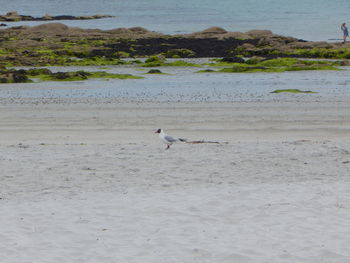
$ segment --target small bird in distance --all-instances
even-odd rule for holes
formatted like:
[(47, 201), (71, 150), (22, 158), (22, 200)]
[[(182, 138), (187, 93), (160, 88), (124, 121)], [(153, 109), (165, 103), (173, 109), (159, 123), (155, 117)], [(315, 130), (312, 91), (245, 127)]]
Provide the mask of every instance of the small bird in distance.
[(178, 142), (187, 142), (187, 140), (182, 138), (175, 137), (165, 134), (163, 130), (162, 129), (158, 129), (155, 133), (158, 133), (161, 140), (167, 145), (166, 149), (169, 149), (172, 144)]

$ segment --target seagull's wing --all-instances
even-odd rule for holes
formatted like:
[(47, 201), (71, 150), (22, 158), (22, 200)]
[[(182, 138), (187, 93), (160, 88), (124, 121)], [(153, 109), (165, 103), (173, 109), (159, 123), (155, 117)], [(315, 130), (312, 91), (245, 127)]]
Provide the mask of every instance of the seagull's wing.
[(166, 135), (164, 136), (164, 140), (165, 140), (169, 142), (177, 142), (178, 140), (178, 139), (168, 135)]

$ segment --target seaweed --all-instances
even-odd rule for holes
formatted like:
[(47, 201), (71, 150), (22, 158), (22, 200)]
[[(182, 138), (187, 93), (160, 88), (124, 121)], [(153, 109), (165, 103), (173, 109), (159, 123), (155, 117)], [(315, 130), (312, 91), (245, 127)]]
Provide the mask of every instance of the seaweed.
[(275, 90), (269, 93), (277, 93), (275, 94), (282, 93), (296, 93), (294, 94), (301, 93), (316, 93), (318, 92), (309, 91), (305, 91), (297, 89), (277, 89), (279, 90)]

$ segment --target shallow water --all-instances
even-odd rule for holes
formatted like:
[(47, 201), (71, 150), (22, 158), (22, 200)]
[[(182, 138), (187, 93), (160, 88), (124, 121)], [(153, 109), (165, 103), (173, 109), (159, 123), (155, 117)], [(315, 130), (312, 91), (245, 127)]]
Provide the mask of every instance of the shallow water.
[[(240, 31), (244, 32), (253, 29), (270, 29), (275, 33), (310, 40), (327, 40), (341, 37), (340, 24), (348, 21), (350, 5), (350, 1), (342, 0), (296, 0), (292, 1), (286, 0), (221, 0), (217, 1), (203, 0), (180, 0), (176, 1), (166, 0), (132, 0), (128, 1), (120, 0), (113, 1), (107, 0), (77, 0), (73, 1), (67, 0), (14, 0), (1, 2), (0, 13), (4, 13), (15, 10), (22, 14), (36, 16), (42, 16), (47, 13), (51, 15), (82, 15), (105, 14), (115, 15), (115, 18), (85, 21), (61, 21), (69, 26), (77, 26), (85, 28), (95, 28), (108, 29), (122, 27), (142, 26), (150, 30), (172, 34), (199, 31), (212, 26), (219, 26), (231, 31)], [(43, 22), (21, 22), (19, 23), (7, 23), (11, 26), (24, 24), (35, 25)]]
[[(85, 81), (69, 82), (46, 82), (22, 84), (1, 84), (0, 98), (11, 98), (15, 99), (26, 98), (76, 98), (121, 99), (141, 101), (185, 101), (194, 102), (205, 101), (214, 102), (227, 101), (231, 102), (240, 101), (265, 101), (294, 100), (324, 100), (338, 98), (350, 97), (350, 81), (348, 77), (349, 69), (338, 71), (306, 71), (278, 73), (195, 73), (200, 69), (194, 68), (161, 67), (161, 71), (170, 75), (157, 75), (145, 74), (150, 68), (143, 68), (119, 66), (109, 66), (102, 69), (112, 73), (127, 73), (145, 77), (137, 80), (132, 79), (122, 80), (114, 79), (108, 80), (94, 79)], [(310, 90), (318, 93), (312, 94), (270, 94), (277, 89), (291, 89)], [(88, 71), (101, 70), (101, 67), (51, 67), (51, 71), (84, 70)]]

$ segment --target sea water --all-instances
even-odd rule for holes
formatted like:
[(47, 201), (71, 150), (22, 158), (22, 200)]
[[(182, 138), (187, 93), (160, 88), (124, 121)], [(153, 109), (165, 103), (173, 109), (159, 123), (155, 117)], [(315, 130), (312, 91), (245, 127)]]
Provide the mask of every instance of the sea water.
[[(350, 1), (344, 0), (219, 0), (95, 0), (1, 0), (0, 15), (12, 11), (17, 11), (22, 15), (42, 16), (46, 14), (53, 15), (83, 15), (106, 14), (114, 15), (116, 17), (106, 19), (82, 21), (60, 21), (70, 26), (76, 26), (84, 28), (91, 28), (110, 29), (120, 27), (128, 27), (141, 26), (150, 30), (169, 34), (186, 33), (200, 31), (212, 26), (218, 26), (230, 31), (239, 31), (243, 32), (253, 29), (269, 29), (275, 33), (307, 40), (326, 41), (330, 39), (337, 39), (341, 38), (340, 24), (344, 22), (350, 22)], [(6, 23), (10, 26), (21, 25), (35, 25), (43, 22), (18, 22), (14, 23)]]
[[(95, 79), (71, 82), (49, 82), (6, 84), (1, 84), (0, 98), (19, 100), (28, 98), (33, 99), (56, 99), (61, 98), (68, 99), (114, 99), (140, 101), (201, 102), (229, 102), (252, 101), (277, 101), (281, 100), (296, 101), (315, 101), (342, 100), (350, 97), (350, 83), (348, 69), (340, 71), (303, 71), (276, 73), (196, 73), (199, 69), (195, 68), (162, 67), (161, 70), (168, 75), (144, 74), (150, 69), (143, 69), (131, 67), (119, 66), (99, 67), (89, 66), (87, 67), (49, 67), (51, 71), (76, 71), (80, 70), (93, 71), (103, 70), (110, 73), (131, 74), (146, 77), (142, 79), (128, 79), (124, 80), (114, 79), (107, 80)], [(276, 94), (270, 93), (279, 89), (296, 89), (316, 92), (309, 94), (294, 94), (288, 93)]]

